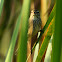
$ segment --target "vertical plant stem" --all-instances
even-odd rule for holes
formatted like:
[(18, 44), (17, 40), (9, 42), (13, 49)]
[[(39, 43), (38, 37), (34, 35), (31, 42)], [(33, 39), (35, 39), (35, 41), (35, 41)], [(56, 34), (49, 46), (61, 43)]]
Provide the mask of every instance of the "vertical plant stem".
[(19, 46), (20, 46), (18, 54), (17, 62), (26, 62), (27, 56), (27, 38), (28, 26), (29, 15), (30, 7), (30, 0), (24, 0), (23, 3), (22, 11), (21, 16), (22, 14), (21, 19), (21, 27), (20, 40)]
[(52, 54), (52, 62), (60, 62), (61, 51), (61, 47), (62, 37), (62, 0), (56, 0), (56, 12), (55, 25), (54, 38), (54, 40), (52, 46), (52, 51), (53, 49)]

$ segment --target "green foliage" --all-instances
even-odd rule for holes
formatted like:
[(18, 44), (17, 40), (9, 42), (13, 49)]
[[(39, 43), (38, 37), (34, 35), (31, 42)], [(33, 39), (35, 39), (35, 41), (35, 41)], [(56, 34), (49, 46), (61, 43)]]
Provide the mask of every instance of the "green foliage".
[[(32, 53), (33, 52), (37, 44), (41, 38), (41, 37), (46, 30), (47, 30), (46, 35), (43, 41), (43, 43), (42, 43), (40, 48), (39, 51), (36, 61), (36, 62), (40, 62), (45, 52), (48, 45), (50, 39), (54, 31), (54, 39), (52, 43), (52, 62), (60, 62), (60, 59), (62, 62), (62, 59), (59, 58), (62, 58), (62, 54), (61, 56), (62, 52), (62, 41), (61, 43), (62, 39), (62, 35), (61, 37), (62, 33), (62, 28), (61, 30), (62, 26), (62, 20), (61, 22), (62, 18), (61, 20), (62, 16), (61, 17), (62, 13), (62, 1), (60, 0), (56, 0), (56, 4), (52, 10), (50, 16), (48, 18), (47, 22), (42, 31), (40, 36), (34, 45), (32, 49)], [(17, 57), (17, 62), (26, 62), (27, 56), (27, 39), (28, 25), (29, 16), (30, 12), (29, 13), (30, 10), (31, 0), (23, 0), (23, 5), (18, 18), (15, 26), (11, 41), (8, 51), (5, 61), (6, 62), (11, 62), (12, 60), (14, 50), (16, 42), (17, 37), (18, 35), (20, 25), (21, 27), (21, 28), (19, 40), (19, 49)], [(0, 1), (1, 1), (0, 4), (0, 17), (1, 17), (3, 6), (3, 2), (4, 4), (5, 2), (4, 7), (4, 14), (3, 21), (1, 26), (0, 31), (1, 32), (3, 33), (0, 33), (0, 36), (1, 38), (5, 29), (6, 26), (7, 28), (7, 21), (8, 22), (10, 18), (11, 10), (12, 9), (11, 6), (12, 0), (5, 0), (6, 1), (4, 2), (4, 0), (1, 0)], [(54, 23), (55, 22), (55, 32), (54, 29)], [(56, 11), (56, 17), (55, 14), (55, 9)], [(11, 26), (12, 25), (8, 25), (10, 28)], [(54, 17), (55, 17), (55, 21), (54, 21)]]
[(20, 21), (21, 13), (20, 11), (20, 14), (17, 20), (16, 24), (12, 37), (10, 46), (6, 57), (5, 62), (11, 62), (11, 60), (12, 58), (15, 45), (18, 33), (20, 23), (21, 19)]
[(32, 49), (32, 53), (34, 50), (36, 45), (39, 41), (40, 40), (42, 35), (49, 25), (55, 15), (54, 16), (55, 11), (56, 5), (55, 5), (51, 12), (51, 13), (48, 19), (46, 24), (43, 29), (40, 36), (37, 41), (34, 45)]
[[(52, 49), (53, 50), (52, 53), (52, 62), (58, 62), (62, 62), (62, 61), (60, 61), (60, 58), (62, 53), (61, 49), (62, 49), (61, 45), (62, 47), (62, 0), (56, 0), (56, 14), (55, 21), (55, 25), (54, 38), (52, 46), (53, 46)], [(61, 59), (62, 59), (62, 58), (61, 57)]]
[[(29, 18), (29, 8), (30, 8), (30, 1), (29, 0), (27, 0), (27, 2), (24, 0), (23, 7), (22, 7), (22, 11), (20, 13), (19, 17), (18, 18), (17, 22), (13, 33), (12, 39), (11, 39), (11, 42), (5, 62), (11, 62), (11, 60), (13, 55), (13, 52), (14, 52), (14, 47), (15, 47), (16, 39), (17, 39), (18, 31), (19, 30), (19, 27), (21, 23), (21, 34), (20, 35), (21, 35), (21, 38), (20, 38), (21, 40), (20, 40), (20, 51), (19, 51), (19, 55), (18, 55), (18, 62), (20, 62), (21, 61), (21, 62), (25, 62), (26, 61), (26, 55), (27, 53), (26, 52), (27, 52), (27, 31), (28, 31), (28, 18)], [(23, 21), (20, 23), (20, 21)], [(26, 7), (26, 8), (25, 8)], [(22, 47), (23, 47), (23, 48)], [(23, 61), (22, 61), (23, 60)]]
[(40, 62), (43, 56), (48, 45), (50, 39), (54, 31), (54, 21), (53, 19), (50, 23), (50, 25), (49, 25), (46, 33), (47, 33), (45, 37), (41, 46), (37, 57), (36, 62)]
[[(24, 0), (24, 1), (21, 14), (22, 15), (21, 18), (21, 26), (20, 39), (19, 43), (20, 42), (19, 44), (20, 48), (19, 49), (17, 62), (26, 62), (27, 54), (27, 38), (28, 26), (29, 15), (30, 9), (30, 0)], [(27, 1), (27, 2), (26, 3), (26, 1)]]

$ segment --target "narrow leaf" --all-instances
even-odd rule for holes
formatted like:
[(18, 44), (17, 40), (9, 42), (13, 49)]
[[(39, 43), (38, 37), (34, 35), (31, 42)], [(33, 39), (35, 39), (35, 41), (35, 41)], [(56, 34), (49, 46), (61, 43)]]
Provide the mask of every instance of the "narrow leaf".
[(47, 47), (50, 39), (54, 31), (54, 20), (52, 20), (49, 25), (45, 36), (42, 44), (40, 48), (38, 56), (36, 60), (36, 62), (40, 62), (43, 56), (43, 54), (44, 54)]
[(54, 38), (52, 45), (52, 62), (58, 62), (62, 62), (62, 61), (60, 61), (60, 57), (62, 60), (61, 56), (62, 52), (61, 48), (62, 50), (62, 0), (56, 0), (56, 14), (55, 21), (55, 25)]
[(36, 45), (39, 41), (40, 40), (42, 35), (49, 25), (55, 15), (55, 12), (56, 4), (53, 8), (49, 17), (46, 24), (43, 29), (40, 36), (34, 45), (32, 49), (32, 53), (33, 51), (34, 50)]
[(23, 3), (24, 1), (22, 11), (21, 16), (22, 14), (21, 19), (21, 27), (20, 38), (19, 45), (20, 47), (19, 48), (18, 55), (17, 62), (26, 62), (27, 54), (27, 39), (28, 27), (29, 14), (30, 8), (30, 0), (24, 0)]
[(21, 15), (21, 11), (20, 14), (16, 23), (16, 24), (12, 37), (10, 46), (6, 57), (5, 62), (11, 62), (12, 58), (15, 45), (18, 33), (20, 23), (21, 19), (20, 21)]

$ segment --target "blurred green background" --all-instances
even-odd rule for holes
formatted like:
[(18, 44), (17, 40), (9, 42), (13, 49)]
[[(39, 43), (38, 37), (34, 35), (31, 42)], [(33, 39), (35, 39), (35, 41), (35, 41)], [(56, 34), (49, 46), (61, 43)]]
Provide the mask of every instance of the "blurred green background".
[[(61, 22), (62, 24), (61, 20), (62, 16), (61, 18), (62, 13), (61, 10), (62, 10), (61, 3), (62, 1), (61, 0), (57, 1), (59, 0), (54, 1), (56, 0), (30, 0), (32, 1), (28, 0), (0, 0), (0, 62), (12, 62), (10, 61), (15, 62), (21, 62), (21, 61), (25, 62), (27, 57), (25, 56), (27, 55), (21, 53), (23, 52), (20, 52), (25, 50), (23, 49), (26, 48), (24, 53), (25, 53), (27, 54), (27, 38), (28, 22), (30, 14), (30, 11), (33, 9), (37, 9), (40, 13), (41, 20), (42, 22), (41, 29), (45, 28), (44, 27), (44, 26), (48, 26), (46, 25), (46, 21), (48, 25), (48, 23), (47, 21), (54, 19), (52, 18), (53, 16), (49, 14), (54, 11), (52, 11), (55, 4), (57, 3), (56, 8), (56, 10), (54, 14), (53, 13), (51, 14), (56, 15), (54, 20), (55, 20), (54, 24), (55, 28), (51, 28), (51, 25), (50, 28), (48, 27), (50, 29), (46, 29), (43, 31), (47, 31), (51, 33), (51, 35), (48, 33), (46, 33), (50, 35), (50, 38), (46, 38), (49, 40), (46, 40), (46, 41), (50, 41), (50, 40), (53, 41), (50, 39), (53, 34), (54, 38), (54, 41), (50, 43), (53, 45), (51, 45), (49, 44), (51, 48), (51, 49), (51, 50), (48, 49), (47, 47), (48, 45), (46, 47), (47, 49), (42, 53), (44, 54), (46, 50), (50, 51), (51, 52), (52, 49), (52, 52), (51, 55), (49, 52), (49, 58), (48, 56), (45, 55), (47, 55), (48, 55), (48, 53), (47, 53), (44, 55), (47, 57), (42, 58), (44, 59), (41, 58), (42, 61), (45, 62), (49, 62), (53, 61), (51, 62), (61, 62), (62, 60), (62, 59), (61, 59), (60, 58), (62, 57), (61, 52), (62, 48), (61, 50), (61, 43), (62, 45), (61, 40), (62, 42), (61, 37), (62, 31), (61, 26), (62, 26)], [(22, 42), (20, 43), (21, 47), (20, 45), (20, 51), (18, 53), (19, 53), (18, 56), (16, 55), (15, 54), (16, 51), (19, 46), (19, 41), (26, 41), (26, 43), (24, 42)], [(45, 33), (44, 33), (41, 39), (42, 42), (44, 37), (45, 37)], [(54, 36), (53, 33), (50, 32), (53, 31), (54, 29)], [(51, 60), (50, 56), (52, 55), (52, 60)], [(13, 48), (11, 51), (12, 46)], [(53, 22), (50, 23), (53, 24)], [(44, 39), (45, 44), (46, 43), (45, 41)], [(42, 44), (41, 41), (40, 44)], [(23, 32), (24, 34), (21, 33)], [(42, 54), (41, 50), (40, 51)], [(50, 42), (47, 43), (48, 44)], [(52, 48), (53, 46), (53, 50)], [(56, 56), (55, 54), (56, 52)], [(23, 55), (19, 55), (21, 54)], [(23, 57), (24, 55), (24, 59)], [(22, 43), (22, 46), (21, 44)], [(47, 60), (48, 59), (50, 60)], [(59, 60), (59, 58), (60, 60), (60, 61)]]

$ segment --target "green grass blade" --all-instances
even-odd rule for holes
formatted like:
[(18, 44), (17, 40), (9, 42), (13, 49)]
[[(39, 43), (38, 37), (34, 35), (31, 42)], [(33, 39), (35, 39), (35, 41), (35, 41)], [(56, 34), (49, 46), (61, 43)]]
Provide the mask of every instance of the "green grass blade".
[(39, 41), (40, 40), (42, 35), (47, 28), (51, 21), (55, 15), (55, 13), (56, 5), (55, 5), (51, 12), (50, 16), (49, 17), (45, 26), (44, 27), (40, 36), (34, 45), (32, 49), (32, 53), (33, 51), (34, 50), (36, 45)]
[(52, 45), (53, 35), (52, 35), (50, 40), (48, 44), (48, 45), (45, 56), (44, 61), (45, 62), (51, 62), (51, 57), (52, 49)]
[(21, 19), (20, 21), (21, 15), (21, 11), (17, 21), (14, 31), (12, 37), (10, 46), (6, 57), (5, 62), (11, 62), (11, 60), (12, 58), (15, 45), (18, 33), (20, 23)]
[(30, 10), (30, 0), (24, 0), (23, 3), (24, 1), (22, 11), (21, 16), (22, 14), (21, 21), (22, 19), (21, 24), (21, 29), (20, 36), (20, 40), (19, 43), (20, 41), (19, 45), (20, 47), (19, 48), (18, 55), (17, 62), (26, 62), (27, 56), (27, 37), (28, 27), (28, 23)]
[(0, 17), (2, 12), (4, 0), (0, 0)]
[[(54, 38), (52, 45), (52, 62), (61, 62), (60, 59), (62, 51), (61, 53), (61, 51), (62, 47), (61, 49), (62, 43), (62, 0), (56, 0), (56, 14), (55, 21), (55, 25)], [(62, 59), (62, 58), (61, 57), (61, 59)]]
[(50, 24), (46, 33), (46, 35), (40, 48), (39, 53), (37, 57), (36, 62), (40, 62), (43, 56), (43, 54), (44, 54), (47, 47), (50, 39), (54, 31), (54, 21), (53, 19), (50, 23)]
[(38, 42), (35, 48), (33, 59), (33, 62), (35, 62), (38, 55), (39, 45), (39, 44)]

